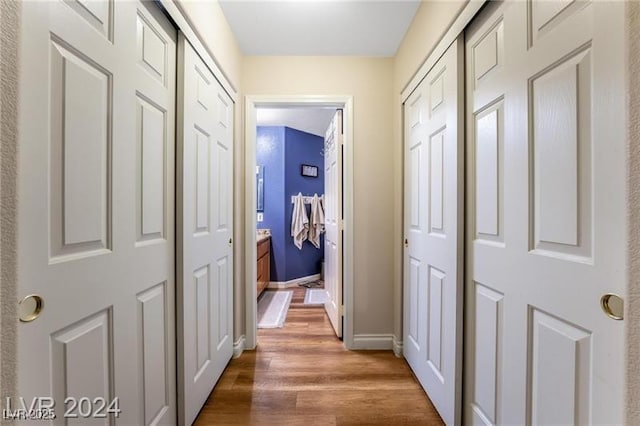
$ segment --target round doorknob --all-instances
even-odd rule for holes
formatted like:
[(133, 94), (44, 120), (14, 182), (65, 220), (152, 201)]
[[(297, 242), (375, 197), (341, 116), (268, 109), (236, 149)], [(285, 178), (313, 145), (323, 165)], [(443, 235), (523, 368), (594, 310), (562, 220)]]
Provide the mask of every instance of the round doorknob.
[(619, 296), (615, 294), (611, 293), (607, 293), (602, 296), (600, 300), (600, 304), (602, 309), (609, 318), (616, 320), (623, 320), (624, 307), (624, 303), (623, 299)]
[(33, 321), (39, 317), (41, 313), (44, 308), (44, 302), (43, 298), (39, 295), (35, 294), (30, 295), (26, 296), (19, 302), (18, 307), (19, 318), (21, 322), (29, 322)]

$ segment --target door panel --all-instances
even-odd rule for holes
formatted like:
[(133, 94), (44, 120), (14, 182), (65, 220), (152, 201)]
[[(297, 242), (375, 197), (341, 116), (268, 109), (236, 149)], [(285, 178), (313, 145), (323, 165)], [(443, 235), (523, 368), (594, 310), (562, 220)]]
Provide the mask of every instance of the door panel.
[(530, 113), (532, 136), (531, 143), (533, 154), (530, 161), (533, 169), (532, 183), (534, 187), (531, 203), (534, 207), (534, 220), (531, 224), (534, 237), (532, 249), (553, 256), (556, 252), (591, 259), (591, 197), (592, 191), (590, 110), (591, 57), (589, 48), (557, 64), (531, 79), (529, 96), (533, 103)]
[(600, 310), (600, 297), (605, 293), (625, 294), (625, 248), (624, 179), (625, 158), (624, 135), (623, 37), (624, 7), (616, 3), (531, 1), (489, 4), (466, 33), (467, 71), (468, 166), (469, 170), (467, 265), (469, 272), (466, 287), (467, 317), (465, 414), (477, 424), (621, 424), (623, 419), (624, 359), (623, 322), (611, 320)]
[(534, 308), (529, 325), (532, 338), (530, 353), (531, 383), (531, 420), (533, 424), (587, 424), (589, 419), (589, 401), (591, 353), (592, 334)]
[[(498, 379), (501, 375), (502, 367), (502, 341), (503, 311), (502, 306), (504, 295), (496, 292), (480, 284), (475, 283), (475, 298), (476, 302), (475, 317), (475, 339), (473, 347), (475, 351), (474, 358), (476, 365), (482, 365), (483, 369), (478, 369), (473, 390), (476, 400), (477, 410), (474, 406), (471, 424), (485, 424), (496, 418), (498, 398), (501, 393), (501, 385)], [(477, 332), (482, 329), (482, 333)]]
[(325, 205), (325, 287), (328, 296), (324, 306), (337, 337), (342, 337), (343, 316), (342, 309), (343, 282), (342, 255), (343, 251), (342, 226), (343, 215), (342, 178), (343, 135), (342, 110), (338, 110), (326, 132), (325, 139)]
[(233, 291), (232, 224), (233, 146), (233, 103), (196, 52), (181, 35), (179, 45), (183, 81), (181, 100), (184, 111), (179, 127), (178, 187), (183, 191), (178, 221), (181, 234), (178, 254), (179, 282), (178, 288), (179, 370), (179, 389), (184, 398), (181, 402), (179, 420), (180, 424), (190, 424), (194, 421), (231, 357), (233, 349)]
[(52, 397), (57, 401), (63, 401), (69, 396), (87, 397), (91, 399), (112, 397), (115, 390), (115, 384), (113, 378), (113, 359), (114, 349), (111, 334), (112, 309), (107, 309), (75, 323), (51, 336), (51, 352), (52, 374), (51, 381)]
[(458, 131), (461, 83), (458, 74), (461, 63), (461, 41), (456, 41), (428, 74), (405, 104), (405, 225), (404, 356), (444, 420), (449, 424), (460, 423), (461, 388), (462, 284), (461, 278), (462, 176), (462, 134)]
[[(126, 424), (175, 424), (176, 415), (175, 350), (175, 242), (174, 235), (175, 69), (176, 31), (154, 3), (97, 1), (90, 2), (52, 2), (22, 4), (20, 109), (19, 268), (19, 286), (21, 295), (40, 294), (46, 307), (35, 321), (19, 324), (19, 394), (29, 401), (32, 397), (52, 395), (56, 403), (57, 422), (63, 422), (64, 398), (104, 398), (108, 405), (117, 396), (121, 411), (116, 421)], [(155, 66), (162, 69), (162, 80), (154, 79), (142, 65), (136, 46), (141, 42), (140, 21), (156, 36)], [(84, 418), (78, 410), (79, 423), (113, 423), (116, 419)]]
[[(111, 189), (109, 177), (112, 169), (112, 162), (108, 156), (112, 146), (108, 116), (112, 113), (109, 100), (112, 96), (111, 79), (107, 71), (83, 58), (83, 54), (73, 47), (64, 48), (62, 41), (51, 40), (51, 62), (50, 81), (51, 103), (51, 179), (51, 221), (55, 226), (50, 227), (51, 262), (70, 260), (68, 256), (89, 256), (107, 252), (112, 248), (108, 225), (112, 218), (112, 211), (108, 199)], [(87, 139), (94, 142), (87, 145)], [(78, 158), (85, 159), (79, 163)]]
[[(145, 389), (144, 396), (144, 424), (153, 424), (162, 418), (166, 407), (174, 405), (173, 396), (169, 391), (168, 375), (161, 372), (173, 371), (173, 366), (169, 367), (168, 363), (170, 359), (176, 359), (167, 351), (174, 348), (169, 348), (166, 341), (168, 334), (168, 323), (174, 319), (167, 317), (167, 310), (166, 283), (163, 282), (145, 291), (138, 296), (138, 313), (140, 320), (139, 331), (142, 338), (139, 344), (142, 355), (143, 381)], [(171, 419), (175, 419), (175, 410)]]
[(503, 242), (503, 209), (504, 191), (503, 164), (504, 142), (502, 127), (504, 122), (503, 101), (500, 100), (476, 114), (474, 124), (476, 131), (473, 149), (477, 158), (475, 178), (476, 210), (474, 219), (477, 239), (499, 243)]

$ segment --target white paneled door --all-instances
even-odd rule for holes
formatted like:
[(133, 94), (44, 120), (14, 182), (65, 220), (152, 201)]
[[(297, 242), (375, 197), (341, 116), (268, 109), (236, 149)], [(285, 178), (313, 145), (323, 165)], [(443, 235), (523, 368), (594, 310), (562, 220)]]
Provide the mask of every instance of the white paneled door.
[(342, 267), (343, 241), (343, 199), (342, 195), (343, 133), (342, 110), (337, 110), (325, 135), (324, 163), (325, 171), (325, 263), (325, 288), (327, 292), (327, 300), (324, 306), (337, 337), (342, 337), (343, 329), (343, 271)]
[(183, 207), (178, 211), (178, 367), (180, 403), (179, 423), (188, 425), (193, 422), (230, 359), (233, 351), (233, 265), (232, 246), (233, 224), (233, 102), (189, 43), (179, 34), (180, 81), (184, 84), (179, 89), (179, 102), (184, 110), (178, 125), (178, 204)]
[(462, 302), (462, 276), (461, 267), (463, 208), (462, 203), (463, 185), (463, 136), (460, 130), (462, 105), (461, 99), (462, 89), (462, 41), (456, 40), (428, 74), (404, 104), (405, 130), (405, 182), (404, 321), (404, 356), (445, 422), (449, 424), (459, 424), (461, 420)]
[[(18, 394), (29, 407), (36, 397), (55, 399), (56, 424), (174, 424), (176, 419), (174, 259), (174, 184), (176, 31), (153, 2), (79, 1), (22, 2), (21, 30), (19, 200), (19, 291), (21, 296), (18, 356)], [(13, 400), (13, 408), (21, 407), (20, 401)]]
[[(543, 425), (622, 424), (624, 420), (624, 323), (606, 316), (601, 307), (601, 297), (608, 293), (624, 294), (626, 265), (625, 184), (624, 2), (566, 2), (531, 1), (490, 3), (466, 34), (467, 102), (468, 206), (465, 354), (465, 416), (470, 424), (538, 424)], [(613, 305), (614, 315), (622, 311)]]

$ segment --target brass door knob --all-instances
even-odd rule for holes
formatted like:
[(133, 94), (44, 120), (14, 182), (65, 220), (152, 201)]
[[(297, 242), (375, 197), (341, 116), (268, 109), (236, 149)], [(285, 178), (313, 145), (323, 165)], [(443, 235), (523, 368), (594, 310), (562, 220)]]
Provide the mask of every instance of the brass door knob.
[(619, 296), (615, 294), (611, 293), (607, 293), (602, 296), (600, 300), (600, 304), (602, 309), (609, 318), (616, 320), (623, 320), (624, 316), (624, 303), (623, 299)]
[(39, 317), (41, 313), (44, 308), (44, 302), (43, 298), (39, 295), (35, 294), (30, 295), (26, 296), (18, 303), (18, 308), (19, 318), (21, 322), (29, 322), (33, 321)]

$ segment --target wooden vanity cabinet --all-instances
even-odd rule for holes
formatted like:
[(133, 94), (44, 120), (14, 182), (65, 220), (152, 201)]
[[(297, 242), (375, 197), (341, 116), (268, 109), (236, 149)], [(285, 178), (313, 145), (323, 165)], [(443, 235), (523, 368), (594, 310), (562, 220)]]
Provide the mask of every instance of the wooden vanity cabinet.
[(257, 243), (257, 296), (259, 296), (268, 285), (270, 281), (270, 242), (271, 238), (267, 237)]

